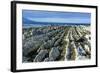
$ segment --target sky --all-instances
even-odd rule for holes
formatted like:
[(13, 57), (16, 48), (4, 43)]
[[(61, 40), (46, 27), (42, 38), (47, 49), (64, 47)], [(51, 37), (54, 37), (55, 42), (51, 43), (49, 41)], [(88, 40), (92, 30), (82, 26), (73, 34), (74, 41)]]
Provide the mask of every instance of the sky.
[(23, 24), (26, 24), (30, 22), (33, 23), (31, 22), (35, 23), (33, 22), (47, 23), (79, 23), (86, 24), (90, 24), (91, 20), (91, 14), (89, 13), (84, 13), (80, 12), (82, 13), (78, 12), (65, 12), (51, 11), (46, 11), (32, 10), (23, 10), (22, 12)]

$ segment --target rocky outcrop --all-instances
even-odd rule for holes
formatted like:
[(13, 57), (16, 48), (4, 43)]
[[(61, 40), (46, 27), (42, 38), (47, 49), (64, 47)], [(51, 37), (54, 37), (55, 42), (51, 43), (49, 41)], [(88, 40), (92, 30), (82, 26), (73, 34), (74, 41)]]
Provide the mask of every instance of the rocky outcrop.
[(49, 52), (46, 50), (41, 50), (36, 57), (35, 56), (34, 62), (39, 62), (43, 61), (43, 60), (47, 54)]
[(53, 47), (50, 52), (49, 54), (49, 58), (53, 60), (55, 60), (59, 57), (60, 53), (58, 48), (54, 47)]
[[(26, 28), (24, 29), (23, 27), (23, 34), (22, 41), (23, 39), (22, 46), (23, 55), (23, 59), (22, 61), (26, 63), (27, 62), (41, 62), (58, 61), (70, 60), (83, 59), (81, 58), (86, 59), (84, 58), (89, 59), (91, 58), (91, 45), (90, 40), (91, 40), (89, 36), (89, 39), (85, 37), (86, 34), (86, 36), (90, 35), (89, 31), (88, 30), (84, 30), (82, 30), (86, 27), (82, 28), (82, 26), (76, 26), (78, 27), (74, 26), (73, 27), (69, 26), (58, 26), (60, 27), (55, 26), (51, 27), (53, 26), (50, 26), (46, 27)], [(87, 32), (87, 31), (88, 31), (88, 35)]]

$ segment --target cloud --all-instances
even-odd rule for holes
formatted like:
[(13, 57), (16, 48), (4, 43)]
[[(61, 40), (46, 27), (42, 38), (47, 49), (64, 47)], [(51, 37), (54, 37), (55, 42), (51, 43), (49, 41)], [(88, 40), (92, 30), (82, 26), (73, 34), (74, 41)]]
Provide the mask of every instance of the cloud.
[(39, 22), (45, 22), (58, 23), (90, 23), (90, 20), (87, 18), (79, 18), (74, 17), (70, 18), (28, 18), (29, 20)]

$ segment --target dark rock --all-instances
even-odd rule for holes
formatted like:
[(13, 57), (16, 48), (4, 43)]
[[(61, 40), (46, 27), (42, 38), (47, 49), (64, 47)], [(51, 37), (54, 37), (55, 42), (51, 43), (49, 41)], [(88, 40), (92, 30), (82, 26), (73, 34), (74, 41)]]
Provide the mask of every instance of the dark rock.
[(50, 61), (54, 61), (54, 59), (52, 58), (45, 58), (44, 61), (46, 62)]
[(49, 58), (52, 60), (55, 60), (59, 57), (60, 53), (58, 48), (54, 47), (53, 47), (50, 52), (49, 54)]
[(47, 54), (49, 52), (46, 50), (41, 50), (36, 57), (35, 56), (34, 62), (39, 62), (43, 61), (43, 60)]
[(38, 54), (40, 51), (45, 49), (44, 45), (41, 45), (39, 49), (37, 50)]
[(54, 46), (56, 46), (54, 47), (59, 46), (60, 42), (61, 42), (62, 38), (60, 38), (55, 42)]
[(25, 56), (29, 55), (27, 54), (31, 52), (33, 51), (33, 52), (37, 50), (39, 48), (40, 44), (41, 43), (37, 43), (33, 42), (35, 43), (28, 42), (24, 45), (23, 46), (23, 55)]
[(44, 61), (47, 62), (49, 61), (49, 58), (45, 58)]
[(22, 62), (27, 63), (29, 59), (30, 58), (24, 57), (23, 56)]

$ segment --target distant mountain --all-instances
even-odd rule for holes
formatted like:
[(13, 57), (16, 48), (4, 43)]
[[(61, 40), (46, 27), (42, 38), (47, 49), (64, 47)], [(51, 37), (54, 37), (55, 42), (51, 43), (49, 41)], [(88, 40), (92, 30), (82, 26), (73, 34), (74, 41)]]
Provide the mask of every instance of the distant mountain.
[(32, 20), (26, 19), (28, 18), (23, 18), (23, 26), (60, 26), (73, 25), (89, 25), (91, 24), (78, 23), (60, 23), (54, 22), (56, 23), (50, 22), (37, 22)]
[(23, 17), (22, 20), (23, 24), (33, 24), (33, 21), (32, 21), (28, 19)]

